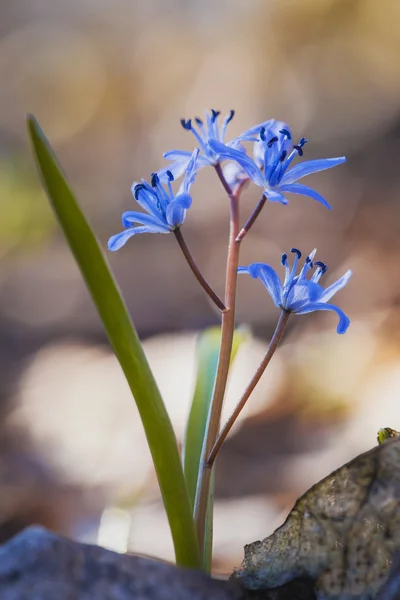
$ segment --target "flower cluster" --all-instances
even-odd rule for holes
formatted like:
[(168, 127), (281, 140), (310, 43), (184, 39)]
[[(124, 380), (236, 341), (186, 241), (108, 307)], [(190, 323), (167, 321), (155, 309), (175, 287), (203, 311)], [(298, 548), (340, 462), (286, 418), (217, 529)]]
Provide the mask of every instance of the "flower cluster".
[[(182, 127), (193, 134), (198, 146), (194, 151), (174, 150), (165, 153), (163, 157), (170, 161), (170, 165), (152, 174), (150, 184), (145, 180), (132, 186), (133, 197), (145, 212), (127, 211), (122, 215), (123, 231), (111, 237), (107, 247), (113, 251), (120, 249), (129, 238), (139, 233), (162, 233), (177, 232), (185, 220), (186, 212), (192, 204), (190, 189), (199, 170), (207, 166), (218, 167), (223, 174), (225, 188), (235, 194), (244, 182), (251, 181), (262, 189), (262, 199), (287, 205), (287, 193), (308, 196), (330, 209), (329, 203), (314, 189), (298, 182), (306, 176), (337, 166), (345, 161), (345, 157), (341, 157), (301, 161), (294, 164), (295, 160), (303, 157), (304, 147), (308, 140), (302, 137), (297, 143), (293, 143), (293, 135), (287, 123), (270, 119), (252, 127), (230, 141), (225, 140), (228, 126), (235, 114), (232, 109), (219, 124), (219, 111), (211, 110), (204, 119), (181, 119)], [(286, 253), (281, 259), (287, 271), (283, 285), (274, 269), (267, 264), (257, 263), (238, 269), (262, 281), (270, 294), (275, 304), (284, 311), (302, 314), (319, 310), (334, 310), (339, 316), (338, 333), (345, 333), (349, 324), (349, 319), (339, 308), (326, 302), (340, 289), (345, 286), (351, 275), (350, 270), (335, 283), (325, 289), (318, 283), (327, 268), (322, 262), (313, 262), (315, 250), (308, 256), (300, 273), (296, 275), (297, 264), (301, 254), (293, 248), (295, 255), (293, 267), (289, 268)], [(172, 182), (184, 174), (184, 179), (177, 193), (173, 191)], [(247, 142), (253, 142), (252, 156), (248, 154)], [(310, 280), (307, 275), (312, 268), (316, 269)]]

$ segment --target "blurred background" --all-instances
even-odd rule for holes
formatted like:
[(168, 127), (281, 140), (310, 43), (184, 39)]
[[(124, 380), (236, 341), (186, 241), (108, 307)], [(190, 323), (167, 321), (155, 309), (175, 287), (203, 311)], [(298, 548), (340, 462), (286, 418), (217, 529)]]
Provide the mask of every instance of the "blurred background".
[[(319, 259), (328, 263), (327, 285), (351, 267), (355, 275), (336, 300), (353, 321), (345, 337), (336, 335), (336, 315), (323, 313), (292, 318), (282, 347), (274, 358), (241, 423), (223, 449), (218, 465), (215, 528), (215, 571), (227, 573), (242, 560), (242, 545), (267, 536), (282, 522), (297, 497), (334, 468), (375, 444), (377, 429), (387, 426), (400, 430), (400, 202), (400, 31), (400, 4), (395, 0), (175, 0), (69, 0), (2, 0), (0, 10), (0, 542), (31, 523), (41, 523), (63, 534), (115, 548), (173, 559), (172, 546), (146, 444), (134, 403), (80, 276), (41, 189), (27, 140), (24, 118), (28, 111), (37, 117), (58, 154), (73, 187), (102, 244), (120, 229), (120, 213), (134, 208), (130, 184), (167, 164), (161, 153), (173, 148), (192, 150), (194, 138), (180, 127), (179, 119), (203, 115), (206, 109), (237, 110), (228, 132), (230, 139), (254, 124), (272, 117), (289, 122), (296, 136), (307, 136), (306, 158), (347, 155), (347, 164), (307, 179), (307, 184), (319, 190), (335, 208), (330, 212), (307, 197), (293, 197), (288, 208), (269, 203), (242, 247), (241, 265), (260, 260), (278, 267), (281, 253), (295, 245), (305, 253), (317, 246)], [(195, 374), (196, 332), (219, 320), (186, 265), (172, 236), (137, 236), (110, 259), (166, 401), (180, 441), (182, 437)], [(184, 226), (185, 236), (205, 275), (222, 294), (228, 229), (228, 203), (212, 171), (203, 170), (193, 190), (194, 202)], [(239, 278), (238, 323), (250, 325), (255, 337), (242, 348), (228, 389), (227, 412), (238, 399), (261, 358), (279, 315), (260, 283)], [(243, 220), (249, 215), (259, 196), (258, 188), (248, 187), (242, 197)]]

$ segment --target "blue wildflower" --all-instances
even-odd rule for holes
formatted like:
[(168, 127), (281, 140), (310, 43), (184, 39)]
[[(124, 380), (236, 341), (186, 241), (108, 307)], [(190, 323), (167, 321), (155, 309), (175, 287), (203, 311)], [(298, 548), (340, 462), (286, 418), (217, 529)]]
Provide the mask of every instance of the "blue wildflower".
[[(255, 140), (253, 147), (253, 157), (254, 161), (261, 170), (263, 167), (263, 163), (264, 155), (261, 144), (259, 142), (261, 138), (259, 136), (260, 130), (264, 129), (267, 133), (268, 140), (270, 139), (281, 129), (287, 125), (284, 122), (272, 120), (257, 125), (245, 132), (247, 139)], [(250, 178), (248, 174), (238, 162), (229, 161), (223, 168), (224, 178), (233, 190), (238, 186), (242, 186), (246, 182), (250, 180)], [(247, 152), (242, 145), (239, 149), (245, 153)]]
[(131, 236), (141, 233), (168, 233), (181, 226), (185, 219), (186, 211), (191, 206), (192, 200), (189, 191), (195, 179), (197, 167), (198, 148), (191, 155), (184, 179), (176, 196), (172, 189), (173, 174), (167, 170), (168, 181), (167, 190), (162, 186), (156, 173), (152, 173), (151, 185), (144, 180), (140, 183), (135, 182), (132, 186), (132, 192), (137, 202), (148, 214), (135, 211), (127, 211), (122, 216), (122, 222), (126, 229), (110, 238), (108, 242), (108, 250), (115, 251), (121, 248)]
[(292, 144), (292, 134), (290, 129), (284, 122), (275, 122), (262, 126), (259, 131), (260, 137), (253, 159), (244, 152), (224, 144), (220, 140), (210, 139), (207, 145), (222, 159), (233, 160), (240, 164), (243, 169), (254, 182), (263, 189), (268, 200), (285, 204), (289, 203), (285, 196), (286, 192), (308, 196), (321, 203), (329, 209), (332, 208), (321, 195), (311, 188), (296, 182), (301, 178), (314, 173), (331, 168), (345, 162), (345, 157), (312, 160), (303, 162), (289, 169), (296, 156), (303, 157), (303, 148), (308, 140), (302, 137), (297, 144)]
[[(185, 120), (181, 118), (181, 124), (184, 129), (191, 131), (200, 147), (200, 154), (198, 159), (197, 168), (199, 169), (206, 166), (213, 166), (225, 159), (212, 150), (210, 146), (210, 141), (215, 140), (224, 145), (227, 127), (234, 115), (234, 110), (231, 110), (219, 127), (218, 118), (221, 112), (211, 109), (210, 114), (206, 113), (206, 122), (199, 118)], [(171, 171), (177, 179), (184, 172), (190, 159), (191, 153), (187, 151), (173, 150), (165, 153), (163, 156), (169, 160), (173, 161), (170, 166), (159, 171), (158, 174), (162, 182), (166, 177), (167, 170)], [(225, 145), (229, 148), (234, 148), (239, 152), (246, 152), (241, 143), (243, 141), (256, 141), (259, 131), (262, 126), (267, 126), (275, 121), (271, 120), (257, 125), (246, 131), (236, 138)]]
[[(326, 265), (319, 261), (313, 262), (316, 251), (315, 248), (306, 259), (303, 267), (298, 276), (296, 273), (298, 262), (301, 257), (300, 250), (292, 248), (291, 252), (295, 253), (292, 269), (289, 267), (287, 254), (282, 255), (282, 265), (287, 269), (283, 285), (275, 270), (269, 265), (262, 263), (254, 263), (246, 267), (239, 267), (238, 273), (247, 273), (255, 279), (259, 278), (272, 298), (276, 306), (286, 311), (298, 314), (304, 314), (320, 310), (331, 310), (337, 313), (339, 317), (339, 322), (337, 328), (337, 333), (341, 334), (345, 333), (350, 323), (350, 319), (335, 305), (326, 303), (337, 292), (347, 284), (352, 274), (350, 269), (334, 283), (325, 289), (318, 283), (320, 279), (327, 269)], [(316, 267), (311, 279), (307, 279), (307, 273)]]

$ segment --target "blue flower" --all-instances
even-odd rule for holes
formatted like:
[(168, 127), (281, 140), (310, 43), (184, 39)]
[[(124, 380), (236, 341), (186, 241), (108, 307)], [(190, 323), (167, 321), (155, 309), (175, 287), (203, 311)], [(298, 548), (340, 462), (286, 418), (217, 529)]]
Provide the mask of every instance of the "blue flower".
[(303, 156), (303, 146), (309, 141), (302, 137), (297, 144), (292, 144), (292, 134), (289, 128), (284, 122), (275, 122), (266, 124), (259, 130), (260, 138), (252, 159), (244, 152), (234, 147), (227, 145), (216, 139), (210, 139), (207, 146), (222, 159), (233, 160), (240, 164), (243, 169), (254, 182), (263, 189), (268, 200), (285, 204), (289, 203), (285, 196), (286, 192), (308, 196), (321, 203), (329, 209), (332, 208), (321, 195), (311, 188), (296, 182), (301, 178), (314, 173), (331, 168), (345, 162), (345, 157), (312, 160), (303, 162), (289, 169), (296, 156)]
[(140, 183), (135, 182), (132, 186), (132, 192), (137, 202), (148, 214), (135, 211), (128, 211), (122, 214), (122, 223), (126, 229), (110, 238), (108, 242), (108, 250), (115, 251), (121, 248), (131, 236), (141, 233), (168, 233), (181, 226), (185, 219), (186, 211), (191, 205), (192, 199), (189, 193), (190, 188), (195, 179), (197, 168), (198, 148), (191, 155), (184, 179), (177, 194), (173, 192), (171, 183), (174, 179), (173, 173), (167, 171), (168, 180), (167, 185), (167, 190), (162, 186), (156, 173), (152, 173), (151, 185), (144, 180)]
[[(254, 263), (246, 267), (239, 267), (238, 273), (247, 273), (255, 279), (259, 278), (272, 298), (276, 306), (286, 311), (300, 314), (304, 314), (320, 310), (331, 310), (337, 313), (339, 317), (339, 322), (337, 328), (337, 333), (341, 334), (345, 333), (350, 323), (350, 319), (335, 305), (326, 303), (337, 292), (347, 284), (352, 274), (350, 269), (334, 283), (325, 289), (318, 283), (320, 279), (327, 269), (326, 265), (320, 261), (312, 262), (316, 252), (315, 248), (306, 259), (300, 273), (296, 276), (297, 266), (302, 253), (293, 247), (291, 251), (296, 254), (291, 270), (289, 266), (287, 254), (282, 254), (282, 264), (286, 270), (285, 279), (283, 285), (275, 270), (269, 265), (262, 263)], [(307, 277), (307, 273), (317, 266), (310, 280)]]
[[(206, 123), (201, 119), (197, 117), (194, 120), (190, 119), (181, 119), (181, 124), (184, 129), (191, 131), (200, 147), (201, 152), (198, 159), (197, 168), (199, 169), (206, 166), (213, 166), (226, 159), (219, 156), (218, 152), (213, 151), (210, 145), (210, 141), (215, 140), (224, 146), (227, 127), (234, 115), (234, 110), (231, 110), (219, 127), (218, 118), (221, 112), (211, 109), (210, 114), (206, 113)], [(165, 153), (163, 157), (174, 162), (168, 167), (157, 171), (161, 181), (165, 181), (167, 171), (171, 171), (176, 179), (186, 170), (191, 154), (189, 151), (173, 150)], [(234, 148), (239, 152), (246, 152), (240, 142), (243, 141), (256, 141), (258, 135), (261, 128), (275, 122), (272, 120), (257, 125), (246, 131), (236, 138), (226, 144), (226, 148)]]

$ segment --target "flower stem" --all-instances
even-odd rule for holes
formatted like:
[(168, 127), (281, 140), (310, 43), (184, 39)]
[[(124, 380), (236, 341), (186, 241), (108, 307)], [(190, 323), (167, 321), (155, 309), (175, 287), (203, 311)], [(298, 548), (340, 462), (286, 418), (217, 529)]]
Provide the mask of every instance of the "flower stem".
[(240, 242), (236, 239), (239, 232), (239, 209), (238, 196), (233, 193), (229, 185), (225, 179), (220, 165), (216, 165), (215, 169), (222, 184), (230, 199), (230, 231), (226, 273), (225, 302), (226, 309), (222, 314), (220, 352), (215, 383), (203, 449), (198, 481), (195, 505), (195, 518), (200, 551), (202, 554), (204, 543), (205, 524), (212, 469), (207, 463), (207, 459), (215, 443), (219, 431), (222, 408), (229, 370), (235, 322), (235, 304)]
[(265, 192), (261, 197), (256, 206), (253, 212), (243, 227), (240, 231), (236, 239), (239, 242), (243, 239), (250, 229), (259, 215), (267, 200)]
[(197, 280), (211, 299), (223, 313), (226, 309), (225, 305), (210, 285), (202, 274), (197, 265), (188, 247), (181, 231), (180, 226), (174, 230), (174, 234), (177, 241), (188, 264), (191, 269)]
[(282, 309), (279, 320), (265, 355), (258, 367), (254, 375), (233, 412), (222, 429), (208, 457), (206, 465), (211, 469), (218, 453), (229, 432), (237, 418), (263, 374), (277, 348), (285, 330), (289, 317), (291, 313)]

